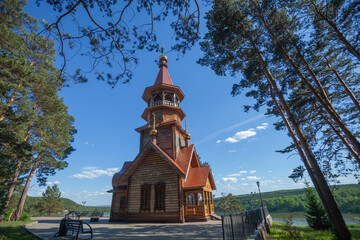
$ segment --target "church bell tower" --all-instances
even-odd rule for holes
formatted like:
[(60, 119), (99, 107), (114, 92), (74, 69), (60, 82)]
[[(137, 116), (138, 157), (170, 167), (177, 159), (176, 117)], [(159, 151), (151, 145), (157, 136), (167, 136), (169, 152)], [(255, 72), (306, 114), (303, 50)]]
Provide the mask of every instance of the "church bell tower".
[(159, 59), (159, 71), (153, 85), (145, 89), (142, 98), (147, 104), (147, 105), (141, 117), (148, 123), (146, 125), (135, 129), (141, 134), (140, 139), (140, 151), (150, 141), (152, 141), (158, 145), (166, 154), (175, 159), (180, 149), (189, 145), (190, 136), (186, 130), (182, 129), (181, 124), (182, 121), (186, 116), (180, 106), (181, 101), (184, 99), (184, 95), (179, 86), (174, 86), (167, 69), (167, 58), (163, 53)]

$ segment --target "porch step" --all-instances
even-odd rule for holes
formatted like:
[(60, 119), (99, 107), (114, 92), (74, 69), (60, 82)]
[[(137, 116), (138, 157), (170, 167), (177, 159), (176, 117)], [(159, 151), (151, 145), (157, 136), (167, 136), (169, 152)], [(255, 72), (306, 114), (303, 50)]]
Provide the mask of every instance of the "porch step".
[(222, 220), (220, 219), (222, 218), (214, 213), (209, 215), (211, 216), (211, 220)]

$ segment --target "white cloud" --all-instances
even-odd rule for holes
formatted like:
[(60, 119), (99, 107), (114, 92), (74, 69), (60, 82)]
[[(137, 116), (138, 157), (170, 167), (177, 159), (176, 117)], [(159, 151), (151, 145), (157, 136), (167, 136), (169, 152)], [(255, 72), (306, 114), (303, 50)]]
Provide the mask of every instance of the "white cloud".
[(261, 125), (256, 127), (257, 130), (266, 130), (268, 127), (268, 123), (264, 123)]
[(53, 183), (58, 185), (62, 182), (58, 181), (54, 181), (55, 182)]
[(268, 170), (269, 173), (272, 173), (272, 170)]
[(230, 150), (227, 152), (231, 153), (236, 152), (236, 150)]
[(245, 178), (241, 178), (242, 181), (245, 181), (247, 179)]
[(239, 172), (239, 173), (243, 174), (248, 172), (243, 170)]
[(250, 172), (249, 170), (249, 174), (253, 174), (257, 171), (255, 170), (251, 170)]
[(260, 114), (256, 116), (239, 123), (237, 123), (233, 125), (217, 131), (207, 136), (201, 140), (197, 142), (193, 143), (198, 146), (198, 145), (202, 143), (218, 137), (220, 134), (224, 134), (224, 133), (232, 131), (232, 130), (244, 125), (255, 121), (261, 118), (263, 118), (266, 116), (262, 114)]
[(235, 173), (227, 175), (229, 177), (237, 177), (242, 175), (239, 173)]
[(217, 140), (216, 143), (220, 143), (221, 141), (222, 140)]
[(249, 180), (260, 180), (260, 178), (255, 176), (247, 176), (246, 178)]
[(241, 131), (236, 133), (233, 137), (230, 137), (225, 140), (225, 142), (231, 143), (235, 143), (248, 138), (256, 135), (256, 133), (255, 129), (252, 128), (245, 131)]
[(83, 144), (87, 145), (90, 143), (86, 142)]
[(240, 185), (244, 186), (248, 186), (250, 184), (246, 183), (241, 183)]
[(227, 178), (223, 178), (221, 179), (225, 182), (231, 182), (236, 183), (237, 182), (237, 178), (233, 177), (229, 177)]
[(81, 173), (72, 175), (71, 177), (81, 179), (85, 178), (89, 179), (96, 178), (103, 176), (111, 176), (115, 173), (119, 171), (119, 168), (109, 168), (105, 170), (99, 169), (90, 170), (86, 171), (82, 171)]

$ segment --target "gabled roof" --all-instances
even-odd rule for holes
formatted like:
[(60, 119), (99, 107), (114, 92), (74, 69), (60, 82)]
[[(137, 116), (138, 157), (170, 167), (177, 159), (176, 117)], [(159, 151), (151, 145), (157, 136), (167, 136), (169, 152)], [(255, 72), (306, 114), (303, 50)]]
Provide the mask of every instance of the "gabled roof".
[(198, 188), (206, 186), (207, 179), (209, 178), (210, 183), (213, 190), (216, 190), (216, 188), (214, 180), (209, 166), (206, 166), (202, 167), (190, 168), (184, 185), (184, 188)]
[(155, 144), (150, 141), (148, 143), (140, 152), (125, 171), (119, 178), (118, 181), (121, 182), (126, 181), (135, 171), (141, 162), (147, 155), (151, 150), (153, 150), (163, 158), (181, 177), (185, 178), (186, 172), (184, 172), (176, 162), (171, 158), (161, 149)]
[(176, 162), (185, 173), (187, 173), (191, 160), (192, 155), (194, 150), (194, 146), (193, 144), (187, 147), (181, 148), (177, 156), (176, 161)]

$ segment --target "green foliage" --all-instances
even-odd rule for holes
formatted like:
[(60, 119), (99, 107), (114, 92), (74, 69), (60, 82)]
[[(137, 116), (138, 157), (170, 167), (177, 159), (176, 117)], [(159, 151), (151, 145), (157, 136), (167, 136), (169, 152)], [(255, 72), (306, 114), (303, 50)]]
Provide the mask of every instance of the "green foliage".
[(236, 198), (235, 196), (230, 193), (227, 195), (224, 193), (222, 193), (222, 197), (217, 201), (214, 203), (215, 205), (214, 207), (219, 209), (225, 213), (231, 213), (240, 212), (244, 210), (245, 210), (240, 199)]
[(309, 186), (308, 182), (305, 182), (307, 188), (305, 189), (306, 193), (306, 212), (305, 217), (307, 222), (310, 227), (315, 229), (318, 230), (326, 230), (330, 228), (331, 224), (325, 212), (325, 211), (316, 195), (312, 188), (309, 188)]
[(294, 221), (293, 220), (293, 216), (290, 214), (288, 214), (287, 218), (286, 218), (283, 220), (284, 224), (284, 230), (286, 233), (286, 235), (287, 239), (301, 240), (304, 238), (301, 236), (301, 232), (293, 225)]
[[(262, 193), (262, 196), (264, 203), (268, 208), (269, 212), (305, 212), (306, 194), (305, 189), (295, 189), (291, 190), (283, 190), (270, 192), (266, 192)], [(333, 186), (332, 189), (333, 193), (341, 211), (345, 213), (360, 213), (360, 190), (359, 185), (353, 184), (343, 185)], [(234, 196), (241, 200), (242, 204), (245, 209), (250, 209), (261, 205), (260, 200), (258, 194), (252, 195), (248, 194)], [(220, 214), (225, 212), (218, 207), (218, 203), (221, 198), (214, 198), (214, 202), (215, 212)]]
[[(295, 230), (299, 232), (301, 237), (301, 239), (306, 240), (326, 240), (333, 239), (333, 235), (331, 231), (315, 230), (307, 226), (293, 226)], [(273, 224), (271, 227), (271, 233), (267, 238), (267, 239), (272, 240), (290, 240), (286, 225), (285, 223), (277, 222), (273, 222)], [(351, 229), (350, 227), (350, 231), (352, 235), (357, 231), (360, 230), (360, 226), (358, 225), (357, 224), (357, 228)], [(354, 238), (352, 239), (356, 239), (358, 238)]]
[(0, 28), (0, 45), (1, 49), (0, 56), (0, 73), (1, 77), (0, 84), (0, 149), (2, 153), (0, 157), (0, 191), (2, 195), (0, 205), (0, 216), (8, 200), (7, 196), (10, 188), (23, 182), (27, 181), (22, 194), (23, 198), (19, 204), (17, 216), (21, 214), (23, 204), (26, 198), (29, 185), (35, 172), (39, 185), (45, 185), (48, 176), (54, 175), (57, 171), (67, 167), (66, 157), (74, 150), (71, 145), (74, 140), (73, 136), (76, 132), (74, 125), (74, 118), (68, 114), (68, 110), (62, 99), (58, 96), (58, 92), (63, 86), (65, 81), (60, 72), (53, 64), (55, 57), (54, 42), (47, 37), (37, 34), (38, 27), (35, 19), (22, 11), (26, 1), (5, 0), (0, 2), (1, 15)]
[[(62, 200), (61, 207), (67, 209), (71, 211), (73, 210), (79, 213), (83, 216), (89, 216), (91, 213), (96, 212), (109, 213), (110, 211), (110, 207), (98, 207), (86, 206), (79, 204), (78, 204), (71, 200), (66, 198), (62, 198)], [(24, 207), (24, 211), (28, 212), (31, 216), (35, 217), (36, 216), (61, 216), (62, 215), (56, 212), (53, 212), (49, 215), (48, 214), (42, 207), (38, 208), (41, 202), (43, 202), (43, 198), (41, 197), (28, 197)]]
[(23, 212), (20, 218), (20, 221), (30, 221), (31, 216), (27, 213), (25, 212)]
[[(37, 4), (49, 4), (54, 10), (54, 15), (58, 16), (53, 23), (44, 22), (44, 32), (54, 38), (59, 44), (59, 54), (62, 58), (65, 71), (69, 61), (73, 58), (74, 53), (79, 53), (83, 60), (88, 60), (89, 69), (79, 68), (69, 76), (77, 82), (87, 81), (86, 72), (93, 71), (99, 81), (105, 81), (114, 86), (118, 83), (128, 83), (132, 77), (131, 67), (139, 62), (135, 54), (138, 50), (161, 51), (157, 38), (157, 34), (161, 29), (156, 30), (157, 22), (166, 21), (174, 31), (175, 43), (166, 48), (184, 53), (199, 39), (200, 10), (198, 2), (177, 0), (170, 1), (166, 0), (149, 1), (145, 0), (133, 1), (96, 0), (88, 1), (69, 1), (61, 0), (53, 1), (37, 0)], [(74, 19), (74, 24), (67, 24), (66, 28), (61, 27), (70, 19)], [(101, 71), (97, 69), (101, 64)]]
[(5, 222), (2, 224), (0, 224), (0, 239), (3, 240), (19, 240), (17, 239), (26, 240), (38, 240), (38, 238), (27, 231), (23, 228), (21, 227), (24, 225), (28, 223), (30, 223), (30, 221), (20, 221), (16, 222)]
[(48, 186), (41, 199), (37, 204), (36, 209), (41, 213), (45, 213), (47, 217), (48, 216), (52, 216), (59, 212), (63, 207), (63, 201), (62, 203), (61, 193), (56, 183), (52, 187)]

